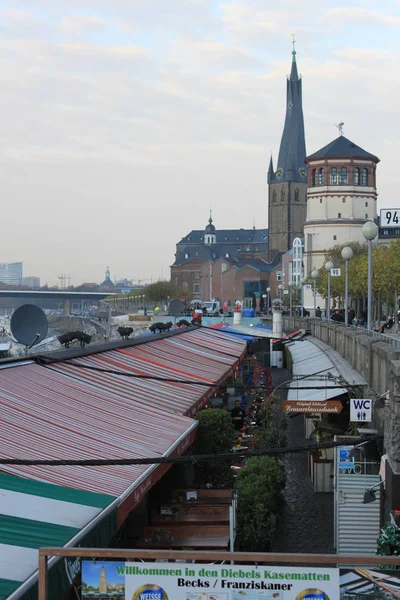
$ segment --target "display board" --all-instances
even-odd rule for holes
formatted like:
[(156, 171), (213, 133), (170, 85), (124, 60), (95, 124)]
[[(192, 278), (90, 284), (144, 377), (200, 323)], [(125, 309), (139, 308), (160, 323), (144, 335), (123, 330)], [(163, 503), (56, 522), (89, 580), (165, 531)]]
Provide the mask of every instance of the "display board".
[(230, 565), (154, 562), (134, 562), (82, 561), (82, 599), (102, 600), (108, 598), (120, 600), (339, 600), (339, 570), (334, 568), (298, 567), (282, 567)]

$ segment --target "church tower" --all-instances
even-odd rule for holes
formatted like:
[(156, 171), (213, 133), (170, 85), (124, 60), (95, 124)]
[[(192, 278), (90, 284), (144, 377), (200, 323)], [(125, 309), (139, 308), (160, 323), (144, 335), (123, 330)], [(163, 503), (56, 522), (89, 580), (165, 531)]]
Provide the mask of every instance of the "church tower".
[(104, 565), (100, 571), (99, 593), (107, 593), (108, 589), (106, 577), (106, 572), (104, 567)]
[(276, 168), (274, 172), (273, 161), (271, 156), (268, 174), (268, 208), (269, 230), (269, 246), (270, 252), (276, 250), (283, 253), (292, 248), (293, 240), (297, 237), (303, 238), (303, 226), (306, 220), (307, 167), (304, 161), (306, 157), (306, 151), (303, 112), (302, 107), (302, 81), (298, 74), (296, 59), (296, 53), (293, 42), (291, 73), (287, 80), (286, 116)]

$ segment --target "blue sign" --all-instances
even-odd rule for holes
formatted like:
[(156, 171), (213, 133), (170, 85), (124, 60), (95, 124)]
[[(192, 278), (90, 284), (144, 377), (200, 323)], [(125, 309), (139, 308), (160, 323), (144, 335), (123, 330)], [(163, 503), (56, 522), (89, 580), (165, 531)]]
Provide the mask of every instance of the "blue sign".
[(353, 446), (342, 446), (344, 447), (339, 447), (339, 468), (342, 469), (353, 469), (355, 465), (354, 462), (354, 456), (349, 455), (352, 449), (353, 451)]

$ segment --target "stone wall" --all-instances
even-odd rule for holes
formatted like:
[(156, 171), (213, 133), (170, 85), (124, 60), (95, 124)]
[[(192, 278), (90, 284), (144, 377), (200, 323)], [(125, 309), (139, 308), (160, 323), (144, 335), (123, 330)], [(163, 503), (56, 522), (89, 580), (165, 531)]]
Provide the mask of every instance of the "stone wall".
[[(400, 476), (400, 347), (396, 348), (380, 339), (369, 336), (362, 328), (356, 329), (347, 327), (342, 324), (307, 318), (289, 317), (283, 317), (283, 328), (286, 334), (291, 333), (300, 329), (304, 329), (314, 337), (328, 344), (350, 363), (367, 381), (376, 401), (375, 406), (383, 407), (379, 411), (375, 409), (376, 424), (384, 433), (384, 443), (393, 473)], [(388, 400), (381, 401), (379, 397), (389, 391)], [(268, 316), (266, 321), (271, 320)]]

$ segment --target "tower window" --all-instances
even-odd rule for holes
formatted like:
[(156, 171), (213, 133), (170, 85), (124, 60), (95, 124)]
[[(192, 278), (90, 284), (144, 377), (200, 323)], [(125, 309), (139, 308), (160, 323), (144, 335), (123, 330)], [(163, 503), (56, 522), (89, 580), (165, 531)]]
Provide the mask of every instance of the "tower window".
[(341, 213), (338, 213), (338, 218), (341, 218)]
[(346, 202), (346, 198), (344, 196), (342, 199), (343, 204), (344, 203)]
[(365, 206), (368, 207), (368, 202), (365, 202)]
[(332, 167), (330, 170), (330, 185), (337, 185), (338, 183), (338, 171), (337, 167)]
[(340, 184), (348, 185), (348, 171), (347, 167), (341, 167), (340, 170)]
[(368, 186), (368, 170), (367, 168), (363, 168), (362, 171), (362, 185), (364, 186)]
[(324, 185), (324, 170), (325, 169), (321, 168), (319, 170), (319, 176), (318, 181), (319, 179), (319, 185)]
[(312, 182), (313, 186), (317, 186), (318, 184), (318, 171), (317, 169), (313, 169), (312, 174)]
[(320, 198), (320, 202), (322, 205), (322, 198)]
[(298, 202), (299, 200), (299, 190), (297, 187), (294, 194), (294, 198), (295, 202)]
[(272, 200), (273, 202), (277, 202), (277, 191), (275, 190), (273, 190), (272, 196)]
[(335, 241), (337, 240), (337, 236), (335, 234), (333, 237), (334, 242)]
[(359, 167), (355, 167), (353, 171), (353, 179), (354, 185), (360, 185), (360, 169)]
[(365, 218), (368, 219), (368, 213), (365, 213)]
[(282, 186), (281, 192), (281, 196), (280, 198), (281, 202), (284, 202), (285, 200), (286, 193), (284, 188)]

